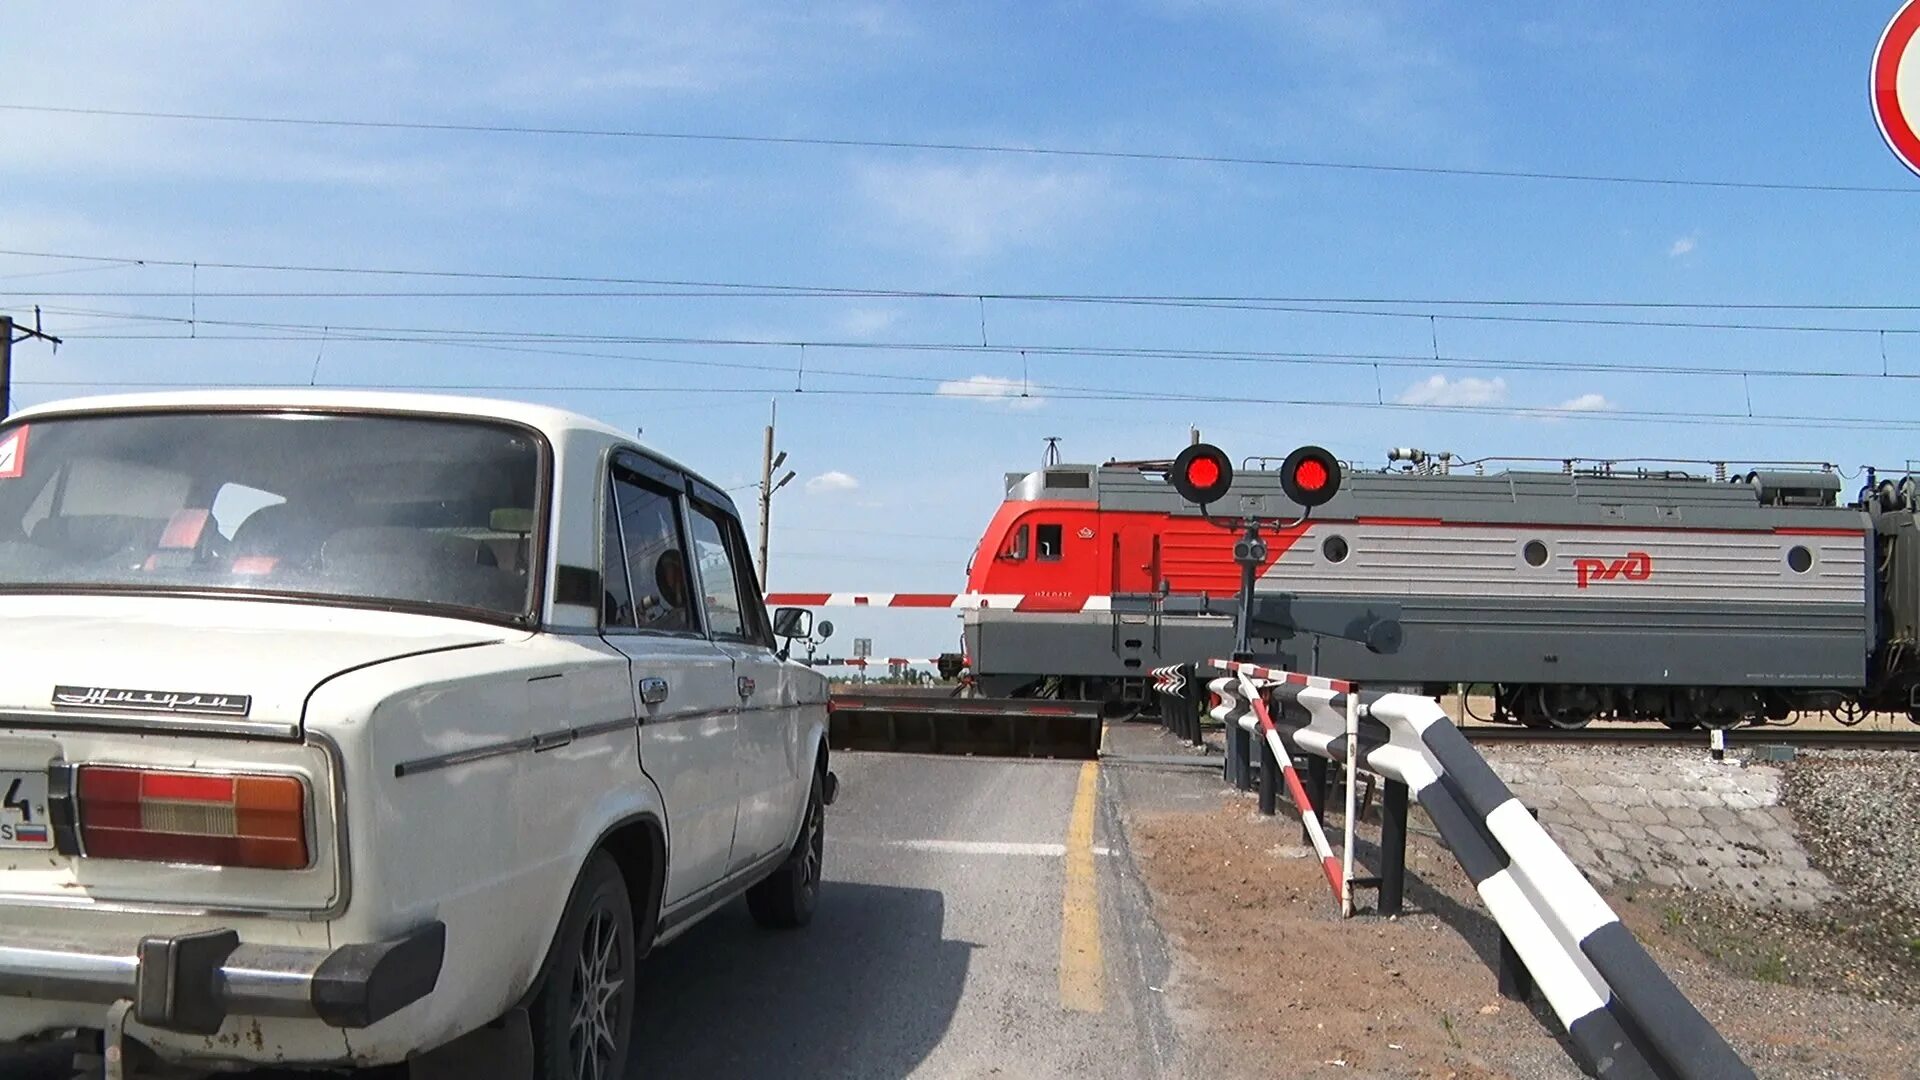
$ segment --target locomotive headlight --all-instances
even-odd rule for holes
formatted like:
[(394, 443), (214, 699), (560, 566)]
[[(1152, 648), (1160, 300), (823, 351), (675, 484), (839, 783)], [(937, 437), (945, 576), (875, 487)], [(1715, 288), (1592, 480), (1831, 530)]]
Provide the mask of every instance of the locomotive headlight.
[(1175, 460), (1168, 477), (1182, 497), (1188, 501), (1204, 507), (1222, 498), (1231, 487), (1233, 476), (1231, 463), (1223, 451), (1209, 444), (1196, 443), (1183, 450)]
[(1282, 487), (1289, 499), (1303, 507), (1318, 506), (1328, 501), (1338, 492), (1342, 478), (1342, 470), (1338, 461), (1324, 448), (1309, 445), (1301, 447), (1289, 454), (1282, 466)]

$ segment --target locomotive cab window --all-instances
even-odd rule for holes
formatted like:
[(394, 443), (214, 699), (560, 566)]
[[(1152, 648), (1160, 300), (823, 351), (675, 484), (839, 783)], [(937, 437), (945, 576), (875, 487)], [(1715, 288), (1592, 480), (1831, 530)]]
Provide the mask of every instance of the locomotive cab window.
[(1786, 552), (1786, 564), (1794, 573), (1803, 574), (1810, 570), (1813, 560), (1810, 550), (1802, 545), (1795, 545)]
[(1009, 544), (1001, 553), (1000, 558), (1012, 561), (1022, 561), (1026, 559), (1028, 554), (1030, 533), (1029, 526), (1022, 524), (1013, 531)]
[(1539, 540), (1533, 540), (1524, 545), (1523, 556), (1528, 565), (1539, 568), (1547, 563), (1549, 554), (1547, 546)]
[(1063, 527), (1058, 524), (1041, 524), (1036, 527), (1037, 558), (1042, 561), (1059, 561), (1062, 557)]

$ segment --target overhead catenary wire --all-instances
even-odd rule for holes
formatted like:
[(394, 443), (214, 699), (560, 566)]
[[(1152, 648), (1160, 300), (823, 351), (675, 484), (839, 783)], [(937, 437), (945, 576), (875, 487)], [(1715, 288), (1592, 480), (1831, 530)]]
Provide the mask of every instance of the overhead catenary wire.
[(1824, 181), (1747, 180), (1535, 169), (1490, 168), (1140, 149), (1106, 149), (1029, 144), (895, 139), (847, 136), (818, 136), (461, 122), (126, 109), (0, 102), (0, 110), (19, 113), (190, 123), (674, 142), (1001, 155), (1150, 163), (1216, 165), (1367, 173), (1387, 175), (1701, 189), (1840, 194), (1915, 195), (1920, 190), (1909, 186), (1869, 185)]
[[(252, 334), (197, 335), (200, 340), (251, 341), (302, 341), (344, 336), (361, 342), (482, 347), (484, 343), (623, 345), (797, 350), (806, 348), (868, 352), (975, 354), (1012, 357), (1032, 355), (1096, 359), (1183, 361), (1366, 368), (1455, 369), (1818, 379), (1920, 380), (1920, 373), (1868, 368), (1806, 367), (1779, 368), (1756, 365), (1714, 365), (1633, 361), (1540, 360), (1524, 358), (1326, 350), (1215, 349), (1034, 343), (976, 344), (968, 342), (893, 341), (645, 335), (398, 326), (319, 324), (264, 320), (198, 319), (198, 325), (264, 332)], [(549, 354), (679, 365), (795, 373), (795, 366), (554, 349)], [(150, 313), (50, 307), (45, 310), (70, 316), (186, 326), (188, 318)], [(187, 339), (185, 334), (126, 334), (92, 331), (69, 335), (77, 339), (162, 341)], [(813, 374), (856, 374), (884, 378), (885, 374), (808, 368)]]
[[(811, 283), (803, 284), (654, 277), (159, 258), (0, 248), (0, 256), (83, 261), (121, 269), (154, 267), (214, 269), (269, 274), (311, 274), (631, 287), (626, 289), (562, 290), (198, 290), (201, 297), (306, 299), (535, 298), (751, 298), (939, 300), (1217, 307), (1233, 310), (1292, 310), (1289, 306), (1340, 305), (1459, 308), (1881, 312), (1920, 312), (1920, 303), (1902, 302), (1651, 300), (1572, 298), (1469, 297), (1320, 294), (1127, 293), (940, 289)], [(175, 290), (9, 290), (10, 295), (100, 298), (188, 298), (194, 292)], [(1822, 330), (1826, 327), (1712, 323), (1705, 328)], [(1432, 312), (1408, 311), (1391, 314), (1432, 319)], [(1467, 318), (1470, 313), (1449, 312), (1440, 318)], [(1839, 327), (1848, 331), (1871, 331), (1878, 328)]]
[[(1364, 299), (1341, 301), (1234, 300), (1201, 298), (1012, 294), (984, 298), (978, 293), (963, 297), (921, 293), (718, 291), (448, 291), (317, 291), (45, 290), (4, 290), (5, 295), (27, 298), (108, 299), (208, 299), (298, 300), (439, 299), (610, 299), (866, 299), (979, 300), (988, 298), (1013, 303), (1058, 304), (1326, 315), (1360, 318), (1416, 319), (1429, 322), (1430, 335), (1437, 340), (1437, 323), (1440, 318), (1453, 321), (1826, 334), (1920, 334), (1920, 327), (1843, 325), (1827, 323), (1776, 323), (1532, 314), (1523, 315), (1451, 309), (1443, 313), (1397, 308), (1431, 302), (1414, 300)], [(1777, 305), (1763, 310), (1920, 312), (1920, 306), (1864, 305), (1858, 307)], [(1666, 309), (1720, 310), (1722, 304), (1665, 305)], [(1544, 309), (1601, 306), (1539, 302), (1531, 305)], [(1514, 307), (1521, 302), (1489, 302), (1489, 306)], [(1605, 305), (1625, 309), (1644, 305), (1622, 303)], [(981, 320), (982, 344), (986, 344), (985, 321)], [(1450, 304), (1468, 304), (1472, 301), (1439, 301)]]
[[(1734, 426), (1837, 428), (1873, 430), (1920, 430), (1920, 419), (1704, 411), (1600, 410), (1548, 406), (1454, 405), (1412, 402), (1377, 403), (1365, 400), (1281, 397), (1251, 393), (1229, 395), (1173, 392), (1127, 393), (1092, 387), (1037, 385), (1032, 389), (1048, 400), (1092, 402), (1170, 402), (1229, 406), (1333, 408), (1597, 421), (1714, 424)], [(562, 383), (398, 382), (354, 381), (320, 386), (333, 389), (437, 391), (693, 394), (930, 398), (963, 404), (1009, 400), (1004, 396), (970, 395), (937, 388), (903, 389), (818, 387), (801, 391), (779, 386), (743, 387)], [(14, 386), (138, 389), (185, 389), (212, 386), (239, 389), (307, 388), (307, 384), (294, 380), (45, 380), (15, 380)]]

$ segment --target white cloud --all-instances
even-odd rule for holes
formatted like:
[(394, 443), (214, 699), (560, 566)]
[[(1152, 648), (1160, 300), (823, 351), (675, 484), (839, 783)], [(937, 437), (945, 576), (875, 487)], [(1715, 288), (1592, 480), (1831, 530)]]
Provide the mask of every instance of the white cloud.
[(978, 374), (962, 380), (953, 380), (940, 383), (936, 391), (939, 395), (975, 398), (984, 401), (1002, 404), (1011, 409), (1024, 410), (1037, 408), (1045, 402), (1043, 398), (1023, 393), (1023, 384), (1019, 380), (992, 375)]
[(963, 259), (979, 258), (1015, 247), (1044, 247), (1068, 231), (1104, 214), (1118, 197), (1104, 173), (1023, 167), (998, 163), (975, 165), (922, 162), (914, 163), (869, 163), (860, 167), (854, 181), (880, 221), (875, 234), (915, 247), (931, 247)]
[[(65, 4), (10, 23), (18, 48), (0, 47), (8, 87), (33, 87), (28, 101), (117, 109), (619, 128), (638, 125), (653, 106), (830, 80), (835, 73), (864, 70), (917, 33), (915, 15), (859, 0), (832, 0), (786, 9), (730, 0), (691, 5), (642, 0), (599, 15), (535, 5), (464, 4), (427, 0), (381, 9), (379, 41), (369, 48), (364, 15), (344, 5), (186, 4), (164, 11), (148, 6)], [(4, 121), (12, 141), (33, 151), (0, 155), (0, 176), (49, 176), (61, 182), (204, 180), (379, 188), (496, 205), (500, 188), (574, 191), (579, 169), (608, 173), (605, 184), (626, 200), (637, 175), (662, 171), (632, 161), (652, 149), (582, 141), (268, 126), (9, 112)], [(54, 35), (65, 44), (57, 50), (26, 45)]]
[(1600, 393), (1589, 392), (1562, 402), (1556, 407), (1558, 411), (1577, 412), (1609, 411), (1616, 406)]
[(855, 338), (870, 338), (894, 326), (899, 318), (897, 311), (881, 308), (856, 308), (845, 313), (841, 318), (839, 324), (842, 331)]
[(1412, 384), (1395, 399), (1402, 404), (1446, 406), (1484, 406), (1500, 404), (1507, 399), (1507, 384), (1503, 377), (1485, 379), (1468, 376), (1452, 379), (1436, 373), (1427, 379)]
[(804, 485), (806, 491), (811, 494), (820, 494), (842, 492), (854, 490), (860, 486), (859, 481), (853, 476), (845, 472), (834, 470), (809, 478)]
[(1698, 234), (1689, 234), (1675, 239), (1669, 249), (1668, 254), (1670, 258), (1681, 258), (1694, 252), (1698, 244)]
[(1458, 38), (1443, 15), (1411, 10), (1409, 6), (1326, 3), (1321, 0), (1158, 0), (1158, 6), (1173, 16), (1214, 22), (1230, 18), (1233, 34), (1270, 51), (1270, 82), (1221, 111), (1246, 138), (1260, 140), (1276, 150), (1322, 140), (1338, 143), (1362, 133), (1370, 143), (1395, 145), (1403, 154), (1431, 151), (1454, 163), (1466, 163), (1484, 138), (1474, 120), (1484, 111), (1480, 77), (1450, 42)]

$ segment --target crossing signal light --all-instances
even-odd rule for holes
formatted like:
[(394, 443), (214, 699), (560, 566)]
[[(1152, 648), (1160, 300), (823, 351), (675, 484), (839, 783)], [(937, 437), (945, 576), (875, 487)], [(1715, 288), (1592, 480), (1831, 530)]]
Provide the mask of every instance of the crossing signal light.
[(1169, 477), (1181, 496), (1189, 502), (1204, 506), (1217, 501), (1224, 496), (1232, 484), (1233, 474), (1231, 463), (1223, 451), (1209, 444), (1196, 443), (1183, 450), (1175, 460)]
[(1282, 487), (1288, 499), (1303, 507), (1318, 506), (1328, 501), (1338, 492), (1342, 478), (1342, 470), (1338, 461), (1324, 448), (1309, 445), (1301, 447), (1289, 454), (1282, 466)]

